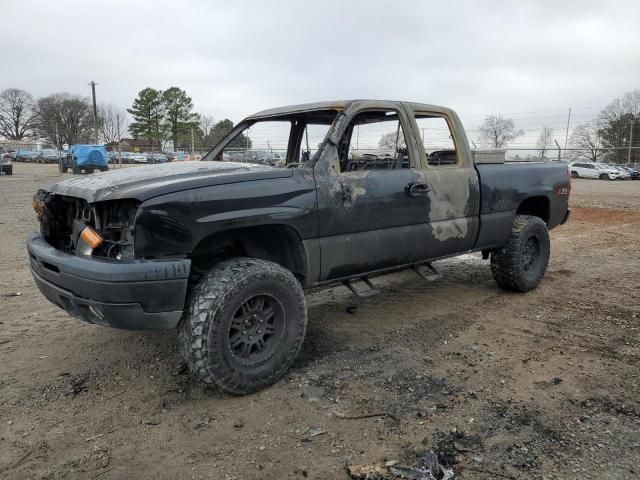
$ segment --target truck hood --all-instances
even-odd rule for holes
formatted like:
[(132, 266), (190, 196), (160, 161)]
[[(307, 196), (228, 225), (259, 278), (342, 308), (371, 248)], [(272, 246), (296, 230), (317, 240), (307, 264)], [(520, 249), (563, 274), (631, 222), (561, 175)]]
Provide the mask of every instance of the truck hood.
[(188, 162), (157, 164), (138, 167), (116, 169), (101, 173), (75, 177), (53, 185), (48, 191), (55, 194), (82, 198), (91, 203), (99, 201), (129, 198), (143, 201), (156, 196), (188, 189), (245, 181), (288, 177), (292, 175), (291, 169), (286, 169), (254, 164), (212, 161), (193, 161)]

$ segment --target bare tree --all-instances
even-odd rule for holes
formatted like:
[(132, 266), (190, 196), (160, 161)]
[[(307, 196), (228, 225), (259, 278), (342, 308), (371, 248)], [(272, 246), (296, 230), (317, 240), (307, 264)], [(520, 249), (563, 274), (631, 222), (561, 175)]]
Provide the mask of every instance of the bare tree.
[(58, 93), (39, 99), (37, 103), (38, 117), (37, 127), (40, 134), (59, 148), (65, 143), (70, 145), (89, 141), (92, 135), (93, 122), (91, 105), (88, 99), (79, 96), (66, 93)]
[(102, 139), (105, 143), (114, 143), (119, 140), (123, 132), (126, 132), (129, 124), (127, 112), (112, 104), (102, 104), (98, 106), (98, 118), (99, 132)]
[(199, 115), (199, 127), (202, 132), (202, 137), (206, 139), (209, 136), (214, 125), (215, 124), (214, 117), (209, 115)]
[(523, 130), (516, 130), (514, 122), (512, 119), (501, 117), (503, 116), (490, 115), (485, 118), (483, 123), (479, 129), (480, 133), (479, 142), (492, 148), (500, 149), (508, 145), (508, 143), (524, 134)]
[(381, 135), (379, 142), (379, 147), (386, 150), (390, 150), (394, 152), (399, 148), (403, 148), (407, 146), (406, 145), (404, 135), (402, 129), (391, 132)]
[(543, 159), (547, 150), (553, 145), (553, 138), (554, 132), (553, 128), (547, 126), (543, 126), (539, 136), (536, 143), (537, 148), (540, 153), (540, 158)]
[(37, 115), (33, 96), (29, 93), (23, 90), (14, 88), (8, 88), (0, 93), (0, 135), (12, 140), (21, 140), (30, 134), (34, 126)]
[(590, 122), (576, 126), (570, 138), (570, 145), (581, 150), (575, 151), (574, 155), (581, 158), (585, 158), (593, 162), (597, 162), (598, 156), (602, 154), (601, 145), (601, 139), (599, 133), (599, 128), (597, 122)]

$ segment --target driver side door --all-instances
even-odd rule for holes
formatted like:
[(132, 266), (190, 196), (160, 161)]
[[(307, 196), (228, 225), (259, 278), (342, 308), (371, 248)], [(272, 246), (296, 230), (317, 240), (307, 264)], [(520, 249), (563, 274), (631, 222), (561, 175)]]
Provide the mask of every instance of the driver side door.
[(419, 159), (407, 133), (409, 122), (404, 111), (392, 108), (382, 110), (362, 108), (353, 113), (338, 145), (332, 146), (315, 167), (314, 174), (317, 184), (318, 212), (321, 255), (321, 280), (337, 279), (416, 262), (426, 251), (427, 194)]

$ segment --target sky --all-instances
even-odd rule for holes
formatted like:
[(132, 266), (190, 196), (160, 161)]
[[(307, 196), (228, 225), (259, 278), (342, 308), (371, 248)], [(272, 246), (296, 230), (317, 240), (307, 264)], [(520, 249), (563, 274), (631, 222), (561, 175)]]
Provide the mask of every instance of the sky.
[(640, 1), (428, 1), (424, 0), (312, 1), (184, 1), (1, 0), (2, 40), (0, 88), (23, 88), (38, 97), (61, 91), (90, 96), (89, 80), (97, 81), (97, 102), (113, 103), (124, 109), (130, 106), (139, 91), (148, 86), (161, 89), (176, 85), (192, 96), (195, 112), (236, 121), (254, 112), (274, 106), (332, 99), (374, 98), (416, 101), (447, 106), (457, 110), (473, 139), (475, 130), (486, 114), (507, 114), (526, 132), (525, 141), (545, 124), (564, 130), (569, 107), (573, 109), (572, 124), (588, 120), (613, 99), (640, 86)]

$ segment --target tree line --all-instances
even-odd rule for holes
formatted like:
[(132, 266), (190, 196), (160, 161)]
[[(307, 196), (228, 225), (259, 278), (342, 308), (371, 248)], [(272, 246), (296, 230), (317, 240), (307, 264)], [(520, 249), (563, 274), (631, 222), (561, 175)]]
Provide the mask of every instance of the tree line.
[[(215, 145), (234, 128), (233, 121), (226, 119), (216, 122), (212, 117), (194, 112), (192, 98), (183, 90), (177, 87), (160, 90), (149, 87), (140, 91), (130, 107), (124, 111), (112, 104), (100, 104), (97, 109), (97, 127), (100, 141), (108, 144), (117, 142), (127, 131), (134, 139), (142, 140), (150, 147), (160, 147), (169, 141), (175, 149), (189, 150), (193, 144), (203, 147)], [(10, 140), (41, 138), (61, 149), (64, 144), (90, 143), (94, 141), (94, 120), (91, 102), (88, 98), (63, 92), (36, 99), (27, 91), (9, 87), (0, 93), (0, 136)], [(569, 144), (573, 149), (567, 157), (618, 163), (640, 163), (640, 148), (632, 149), (628, 147), (640, 147), (640, 88), (626, 93), (606, 106), (595, 119), (574, 127)], [(517, 128), (513, 119), (491, 114), (485, 118), (480, 128), (478, 141), (483, 147), (502, 149), (525, 133)], [(543, 125), (536, 141), (536, 149), (542, 159), (555, 145), (554, 128)], [(240, 148), (250, 148), (252, 142), (248, 136), (242, 134), (230, 145)]]
[[(602, 161), (621, 164), (628, 163), (640, 163), (640, 113), (640, 89), (636, 89), (616, 98), (603, 109), (595, 119), (574, 127), (568, 145), (572, 150), (565, 154), (565, 159), (585, 159), (596, 162)], [(507, 148), (510, 142), (524, 135), (523, 131), (516, 128), (514, 120), (497, 115), (492, 115), (485, 118), (480, 128), (478, 141), (482, 146), (499, 149)], [(553, 128), (544, 124), (537, 138), (535, 147), (541, 159), (545, 157), (549, 150), (555, 149), (555, 133)]]
[[(174, 149), (190, 150), (192, 142), (199, 147), (213, 146), (233, 129), (234, 123), (228, 119), (215, 122), (213, 117), (194, 112), (192, 100), (185, 91), (177, 87), (171, 87), (165, 90), (146, 88), (140, 91), (130, 108), (123, 110), (111, 103), (99, 104), (97, 108), (97, 119), (98, 141), (107, 144), (114, 144), (128, 132), (134, 139), (140, 140), (150, 148), (163, 146), (170, 141)], [(89, 98), (62, 92), (35, 99), (28, 91), (9, 87), (0, 93), (0, 137), (16, 141), (42, 139), (60, 149), (64, 145), (91, 143), (95, 142), (93, 107)], [(247, 136), (242, 135), (233, 141), (234, 146), (251, 147), (251, 141)]]

